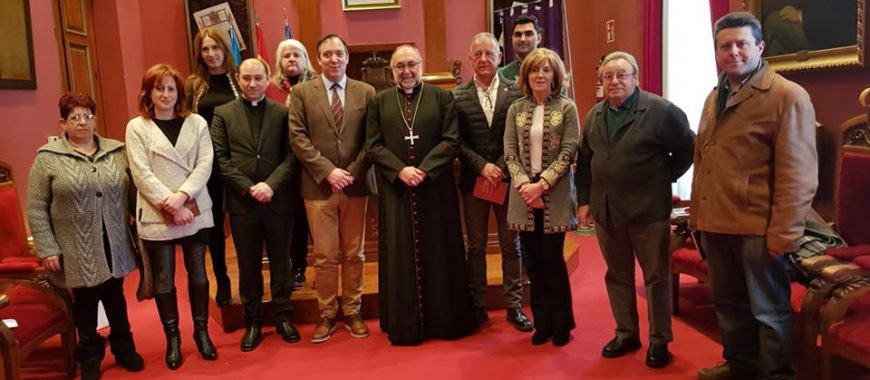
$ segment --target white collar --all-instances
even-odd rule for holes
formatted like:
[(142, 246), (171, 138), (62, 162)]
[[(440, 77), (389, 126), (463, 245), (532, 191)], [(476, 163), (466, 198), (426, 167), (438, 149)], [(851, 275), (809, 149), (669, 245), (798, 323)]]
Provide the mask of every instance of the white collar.
[(331, 90), (333, 85), (337, 83), (342, 90), (346, 88), (347, 79), (347, 75), (342, 75), (341, 79), (335, 82), (328, 80), (325, 75), (321, 75), (321, 78), (323, 82), (325, 87), (327, 90)]

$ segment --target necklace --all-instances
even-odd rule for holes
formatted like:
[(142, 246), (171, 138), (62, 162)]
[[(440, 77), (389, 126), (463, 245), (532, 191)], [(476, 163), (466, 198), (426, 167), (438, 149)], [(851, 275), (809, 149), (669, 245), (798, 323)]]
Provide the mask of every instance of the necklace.
[[(69, 141), (69, 144), (74, 152), (75, 152), (86, 158), (89, 162), (93, 162), (96, 155), (99, 150), (99, 146), (97, 144), (93, 144), (93, 146), (87, 147), (77, 145), (71, 141)], [(91, 154), (86, 153), (87, 151), (91, 151)]]
[[(416, 103), (413, 116), (410, 125), (405, 117), (403, 111), (402, 119), (408, 131), (408, 136), (403, 137), (405, 141), (409, 141), (410, 144), (413, 148), (415, 140), (420, 138), (420, 136), (413, 134), (413, 129), (419, 109), (420, 102), (423, 96), (423, 83), (421, 83), (421, 89), (420, 94)], [(403, 109), (398, 91), (396, 94), (397, 104), (401, 112)]]

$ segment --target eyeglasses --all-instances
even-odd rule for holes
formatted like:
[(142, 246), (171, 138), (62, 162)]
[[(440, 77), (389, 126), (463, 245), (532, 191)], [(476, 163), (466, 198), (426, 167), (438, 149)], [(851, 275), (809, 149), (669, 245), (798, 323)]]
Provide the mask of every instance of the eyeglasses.
[(67, 120), (69, 122), (75, 122), (77, 123), (83, 121), (93, 121), (96, 117), (96, 115), (92, 114), (76, 114), (78, 115), (73, 115), (68, 117)]
[(412, 70), (414, 69), (422, 63), (420, 61), (412, 62), (414, 61), (410, 62), (404, 63), (399, 63), (394, 65), (393, 68), (399, 71), (403, 71), (407, 69)]
[(613, 81), (615, 79), (622, 81), (634, 76), (635, 75), (634, 73), (620, 72), (618, 73), (606, 73), (602, 75), (603, 80), (609, 81)]

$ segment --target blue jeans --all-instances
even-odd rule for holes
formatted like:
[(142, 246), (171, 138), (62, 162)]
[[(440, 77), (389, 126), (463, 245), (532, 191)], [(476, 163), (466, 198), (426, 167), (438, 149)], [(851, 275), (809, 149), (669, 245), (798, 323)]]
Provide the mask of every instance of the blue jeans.
[(723, 356), (727, 360), (733, 378), (748, 379), (793, 379), (795, 375), (791, 363), (793, 344), (793, 325), (790, 301), (790, 282), (787, 272), (787, 264), (784, 257), (773, 257), (769, 255), (765, 237), (721, 234), (701, 231), (700, 246), (708, 261), (708, 275), (724, 349)]

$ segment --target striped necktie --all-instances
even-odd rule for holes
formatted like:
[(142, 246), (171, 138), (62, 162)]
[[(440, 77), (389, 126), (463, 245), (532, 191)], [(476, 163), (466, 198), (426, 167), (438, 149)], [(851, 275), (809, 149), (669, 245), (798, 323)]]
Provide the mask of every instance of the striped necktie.
[(331, 88), (332, 90), (332, 95), (331, 108), (335, 123), (338, 128), (341, 128), (342, 124), (343, 114), (343, 110), (341, 100), (338, 91), (340, 87), (338, 83), (334, 83)]

